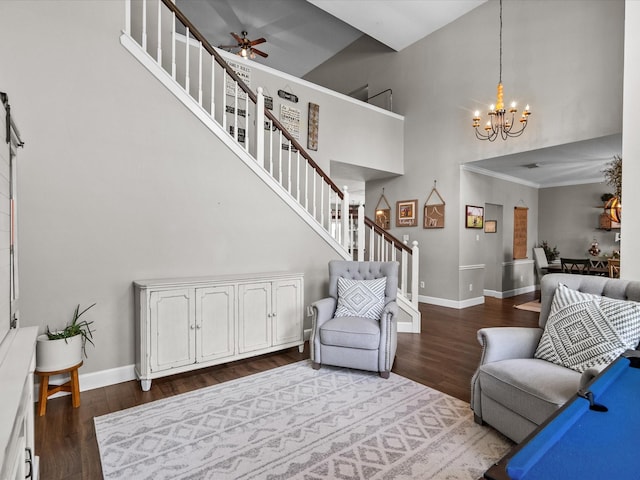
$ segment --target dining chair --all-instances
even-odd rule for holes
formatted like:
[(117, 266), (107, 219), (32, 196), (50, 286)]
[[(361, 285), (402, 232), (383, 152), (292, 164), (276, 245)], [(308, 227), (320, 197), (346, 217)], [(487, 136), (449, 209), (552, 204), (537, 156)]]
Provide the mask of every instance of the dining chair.
[(609, 277), (612, 278), (620, 278), (620, 259), (608, 259), (608, 267)]
[(533, 253), (536, 272), (539, 280), (545, 274), (546, 274), (549, 266), (544, 249), (540, 247), (533, 248)]
[(590, 274), (590, 270), (591, 264), (589, 259), (581, 259), (561, 258), (561, 265), (563, 273), (577, 274), (581, 274), (586, 275)]

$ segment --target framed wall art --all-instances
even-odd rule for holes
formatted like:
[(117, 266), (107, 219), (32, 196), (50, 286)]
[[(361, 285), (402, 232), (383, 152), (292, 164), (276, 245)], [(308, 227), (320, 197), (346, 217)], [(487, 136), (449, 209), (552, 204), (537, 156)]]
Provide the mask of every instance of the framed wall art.
[(484, 207), (466, 205), (465, 210), (465, 228), (475, 228), (482, 229), (484, 222)]
[(497, 231), (497, 220), (486, 220), (484, 223), (484, 229), (485, 233), (496, 233)]
[(396, 201), (396, 227), (417, 226), (417, 206), (418, 202), (416, 198), (415, 200)]
[(308, 130), (307, 147), (309, 150), (316, 151), (318, 150), (318, 139), (319, 117), (319, 105), (314, 103), (309, 102), (308, 107)]
[[(424, 219), (423, 228), (427, 229), (440, 228), (444, 228), (445, 212), (445, 201), (439, 193), (435, 186), (436, 182), (434, 180), (434, 186), (427, 199), (424, 206)], [(437, 198), (431, 199), (435, 194)]]
[(388, 230), (390, 229), (391, 211), (391, 207), (386, 198), (384, 194), (384, 187), (383, 192), (375, 208), (375, 223), (383, 229)]
[(527, 245), (527, 241), (528, 207), (522, 207), (516, 206), (514, 209), (514, 220), (513, 243), (513, 259), (526, 259), (528, 250)]

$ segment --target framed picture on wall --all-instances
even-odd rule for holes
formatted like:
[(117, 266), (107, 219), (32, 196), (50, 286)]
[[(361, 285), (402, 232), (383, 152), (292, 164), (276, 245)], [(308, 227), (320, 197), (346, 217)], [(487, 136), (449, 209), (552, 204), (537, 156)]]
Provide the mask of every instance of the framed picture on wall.
[(497, 220), (486, 220), (484, 224), (484, 229), (485, 233), (496, 233), (497, 231)]
[(484, 207), (466, 205), (465, 210), (465, 228), (475, 228), (482, 229), (484, 225)]
[(417, 199), (415, 200), (396, 201), (396, 227), (417, 226), (417, 206), (418, 202)]

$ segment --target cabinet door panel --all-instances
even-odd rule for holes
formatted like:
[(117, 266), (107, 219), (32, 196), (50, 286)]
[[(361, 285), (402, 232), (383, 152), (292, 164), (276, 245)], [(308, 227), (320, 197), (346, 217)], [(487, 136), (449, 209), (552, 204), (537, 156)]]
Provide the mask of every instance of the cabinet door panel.
[(178, 290), (150, 292), (150, 331), (151, 355), (150, 364), (152, 372), (190, 364), (195, 362), (195, 318), (193, 310), (193, 290), (187, 289), (176, 289)]
[(196, 319), (197, 341), (197, 358), (198, 362), (233, 356), (235, 352), (234, 331), (235, 307), (235, 289), (233, 285), (226, 285), (217, 287), (200, 288), (196, 290)]
[(270, 347), (272, 343), (271, 320), (271, 285), (268, 281), (263, 283), (241, 284), (238, 289), (239, 297), (239, 349), (241, 353)]
[(302, 286), (300, 280), (296, 279), (277, 281), (273, 283), (274, 294), (273, 323), (273, 327), (274, 345), (285, 344), (302, 340), (303, 334), (302, 322), (303, 322), (302, 314), (303, 310), (302, 305)]

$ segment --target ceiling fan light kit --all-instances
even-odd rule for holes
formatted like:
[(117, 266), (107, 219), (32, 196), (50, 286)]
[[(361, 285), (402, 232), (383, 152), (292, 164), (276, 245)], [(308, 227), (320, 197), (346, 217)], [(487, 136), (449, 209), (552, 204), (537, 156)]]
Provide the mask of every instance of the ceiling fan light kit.
[(232, 31), (230, 35), (237, 41), (237, 45), (220, 45), (218, 48), (224, 49), (232, 53), (234, 49), (239, 49), (235, 53), (244, 58), (255, 59), (257, 55), (267, 59), (268, 54), (254, 47), (259, 44), (266, 43), (266, 38), (261, 38), (254, 40), (247, 39), (248, 31), (241, 31), (242, 37)]
[(502, 81), (502, 0), (500, 0), (500, 30), (499, 43), (500, 47), (499, 62), (499, 82), (497, 88), (497, 100), (495, 105), (491, 105), (488, 112), (489, 118), (484, 127), (484, 133), (480, 129), (481, 124), (480, 111), (475, 111), (473, 118), (473, 126), (477, 138), (481, 140), (489, 140), (491, 143), (499, 137), (505, 140), (509, 137), (518, 137), (523, 133), (527, 125), (528, 118), (531, 114), (529, 105), (526, 106), (519, 120), (520, 125), (520, 129), (514, 129), (516, 123), (516, 112), (517, 114), (516, 102), (512, 102), (508, 111), (504, 107), (504, 91)]

